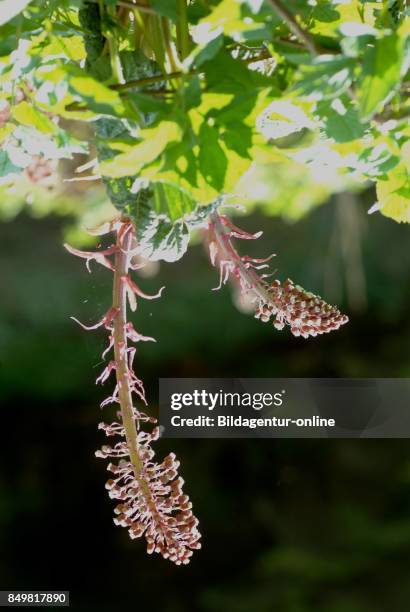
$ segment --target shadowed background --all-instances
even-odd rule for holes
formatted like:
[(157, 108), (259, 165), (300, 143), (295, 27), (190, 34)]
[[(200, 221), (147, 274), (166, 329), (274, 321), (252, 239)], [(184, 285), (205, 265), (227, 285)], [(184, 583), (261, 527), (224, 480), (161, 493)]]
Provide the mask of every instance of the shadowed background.
[[(68, 318), (72, 315), (85, 322), (97, 320), (108, 307), (111, 293), (109, 272), (95, 267), (90, 277), (81, 261), (65, 253), (61, 245), (66, 219), (55, 215), (37, 221), (24, 212), (0, 226), (1, 275), (0, 336), (1, 441), (0, 450), (0, 589), (70, 589), (72, 608), (78, 610), (160, 610), (166, 612), (271, 612), (365, 612), (406, 610), (410, 596), (410, 461), (408, 440), (163, 440), (158, 443), (159, 456), (174, 450), (181, 460), (183, 477), (201, 523), (203, 546), (188, 567), (176, 567), (155, 555), (147, 557), (143, 541), (130, 541), (126, 531), (112, 525), (113, 505), (104, 488), (106, 462), (94, 458), (94, 451), (105, 441), (96, 426), (103, 417), (98, 406), (109, 390), (93, 384), (102, 366), (100, 356), (106, 340), (103, 332), (84, 332)], [(157, 342), (138, 345), (136, 372), (143, 378), (154, 413), (156, 409), (158, 377), (410, 377), (410, 256), (408, 228), (366, 212), (373, 200), (371, 192), (356, 198), (343, 194), (295, 224), (256, 214), (236, 221), (248, 231), (265, 230), (258, 243), (238, 243), (240, 252), (263, 256), (275, 251), (279, 279), (289, 277), (347, 311), (352, 321), (338, 332), (307, 341), (260, 323), (234, 306), (230, 286), (216, 293), (210, 290), (218, 283), (217, 272), (210, 267), (203, 247), (198, 242), (178, 264), (161, 264), (154, 277), (138, 279), (146, 292), (167, 285), (162, 300), (141, 302), (133, 319), (137, 331), (157, 338)], [(105, 408), (106, 419), (113, 413)]]

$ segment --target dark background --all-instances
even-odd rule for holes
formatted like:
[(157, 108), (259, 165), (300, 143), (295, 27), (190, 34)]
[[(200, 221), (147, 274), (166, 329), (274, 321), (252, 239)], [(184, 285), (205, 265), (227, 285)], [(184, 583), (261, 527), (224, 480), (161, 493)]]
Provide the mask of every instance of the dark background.
[[(113, 504), (105, 492), (105, 462), (94, 458), (94, 451), (105, 441), (96, 426), (103, 417), (98, 406), (108, 390), (95, 386), (105, 342), (104, 332), (84, 332), (68, 318), (73, 315), (86, 322), (97, 320), (108, 307), (111, 293), (109, 272), (98, 269), (89, 277), (81, 261), (67, 254), (61, 247), (64, 219), (50, 216), (39, 222), (22, 213), (12, 222), (0, 224), (0, 379), (1, 403), (0, 486), (0, 589), (70, 589), (72, 608), (78, 610), (158, 610), (166, 612), (370, 612), (407, 610), (410, 597), (410, 461), (408, 440), (163, 440), (158, 443), (159, 457), (174, 449), (181, 460), (183, 477), (201, 523), (203, 546), (187, 567), (176, 567), (156, 555), (147, 558), (143, 541), (133, 541), (111, 521)], [(241, 250), (261, 256), (275, 250), (279, 279), (290, 278), (342, 307), (351, 316), (349, 325), (327, 336), (308, 340), (293, 338), (288, 330), (280, 332), (239, 311), (233, 303), (231, 287), (212, 292), (218, 273), (210, 268), (203, 246), (197, 243), (177, 265), (162, 264), (156, 276), (138, 281), (147, 292), (166, 284), (163, 300), (140, 303), (133, 320), (139, 332), (157, 337), (157, 344), (139, 344), (136, 372), (144, 379), (152, 411), (156, 411), (158, 377), (410, 377), (410, 264), (409, 229), (379, 215), (366, 215), (374, 193), (356, 200), (340, 198), (319, 208), (295, 225), (255, 214), (237, 221), (246, 230), (264, 229), (264, 236), (257, 244), (241, 243)]]

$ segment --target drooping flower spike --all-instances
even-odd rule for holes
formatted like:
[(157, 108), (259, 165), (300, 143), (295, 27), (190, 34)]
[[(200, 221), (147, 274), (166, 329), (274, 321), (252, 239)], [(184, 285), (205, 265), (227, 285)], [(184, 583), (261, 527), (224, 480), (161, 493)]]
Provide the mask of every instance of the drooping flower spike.
[(208, 229), (208, 241), (211, 263), (215, 266), (219, 266), (220, 278), (218, 289), (231, 278), (238, 283), (241, 292), (250, 297), (255, 307), (255, 317), (264, 322), (272, 320), (275, 328), (281, 330), (288, 324), (293, 335), (308, 338), (339, 329), (343, 325), (348, 322), (348, 317), (340, 312), (337, 307), (328, 304), (318, 296), (305, 290), (288, 279), (282, 284), (278, 279), (269, 284), (266, 279), (273, 274), (265, 273), (259, 275), (259, 271), (269, 267), (267, 263), (274, 255), (262, 259), (239, 255), (232, 243), (232, 237), (247, 240), (260, 238), (261, 232), (251, 234), (244, 231), (234, 225), (228, 217), (219, 214), (215, 211), (211, 214)]
[(143, 383), (135, 374), (133, 367), (136, 348), (128, 344), (155, 340), (136, 331), (132, 323), (127, 320), (127, 303), (133, 311), (137, 305), (137, 298), (155, 299), (160, 297), (163, 288), (154, 296), (147, 295), (130, 276), (129, 271), (141, 266), (132, 262), (136, 245), (134, 228), (128, 220), (116, 220), (93, 233), (100, 235), (109, 232), (115, 232), (115, 243), (108, 248), (93, 252), (84, 252), (65, 245), (69, 252), (86, 260), (87, 268), (90, 272), (89, 262), (93, 260), (113, 272), (113, 303), (104, 316), (94, 325), (86, 326), (75, 319), (84, 329), (91, 330), (103, 327), (109, 332), (109, 343), (103, 354), (103, 359), (113, 349), (114, 355), (95, 382), (103, 385), (115, 371), (116, 383), (113, 393), (101, 403), (101, 407), (111, 404), (119, 404), (118, 419), (110, 424), (100, 423), (99, 427), (109, 437), (118, 436), (121, 440), (113, 445), (105, 445), (96, 453), (97, 457), (112, 459), (107, 468), (114, 476), (105, 483), (110, 497), (119, 502), (115, 508), (114, 524), (126, 527), (132, 539), (145, 535), (148, 553), (157, 552), (179, 565), (189, 563), (193, 551), (201, 547), (197, 521), (192, 512), (192, 505), (182, 489), (184, 482), (178, 474), (179, 462), (172, 452), (160, 463), (156, 461), (152, 443), (159, 438), (159, 429), (156, 425), (150, 432), (143, 430), (142, 426), (155, 425), (157, 420), (135, 407), (135, 398), (147, 406)]

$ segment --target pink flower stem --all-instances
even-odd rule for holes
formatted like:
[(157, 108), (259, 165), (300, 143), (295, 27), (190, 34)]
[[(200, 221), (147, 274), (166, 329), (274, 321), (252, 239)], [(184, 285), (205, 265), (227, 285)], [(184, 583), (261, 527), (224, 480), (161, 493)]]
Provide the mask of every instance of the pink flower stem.
[(235, 267), (234, 274), (238, 277), (242, 287), (246, 290), (251, 291), (262, 301), (268, 303), (271, 301), (271, 294), (267, 285), (252, 267), (248, 267), (234, 247), (230, 239), (230, 232), (223, 223), (219, 214), (215, 210), (210, 216), (210, 222), (218, 248), (220, 258), (233, 263)]
[(220, 283), (218, 288), (225, 284), (230, 277), (238, 281), (242, 293), (247, 294), (251, 293), (254, 297), (253, 301), (257, 302), (255, 317), (266, 323), (273, 317), (273, 325), (280, 330), (289, 325), (293, 334), (305, 338), (322, 334), (338, 329), (348, 321), (348, 317), (340, 313), (337, 307), (329, 305), (321, 298), (295, 284), (289, 278), (282, 284), (277, 278), (269, 285), (264, 279), (271, 275), (257, 273), (271, 257), (263, 259), (257, 259), (246, 256), (240, 256), (232, 245), (231, 238), (253, 239), (258, 238), (260, 234), (251, 234), (235, 227), (229, 219), (214, 212), (210, 215), (209, 234), (209, 245), (212, 265), (219, 263), (220, 275)]
[(127, 286), (126, 282), (130, 261), (130, 254), (133, 237), (133, 233), (129, 230), (124, 236), (117, 232), (117, 247), (115, 255), (113, 290), (113, 308), (116, 312), (113, 322), (113, 343), (116, 367), (116, 375), (118, 387), (118, 396), (121, 410), (121, 414), (131, 461), (135, 476), (138, 481), (145, 496), (151, 498), (150, 490), (141, 474), (144, 465), (138, 447), (136, 421), (134, 417), (135, 411), (133, 404), (131, 385), (132, 378), (128, 362), (128, 352), (126, 327), (127, 323)]

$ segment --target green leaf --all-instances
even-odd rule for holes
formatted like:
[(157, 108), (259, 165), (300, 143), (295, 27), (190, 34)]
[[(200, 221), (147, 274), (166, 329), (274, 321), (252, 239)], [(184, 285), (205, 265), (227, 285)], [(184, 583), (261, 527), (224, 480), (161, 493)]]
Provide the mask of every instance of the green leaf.
[(205, 43), (199, 44), (196, 45), (190, 55), (185, 59), (184, 64), (188, 69), (194, 66), (198, 67), (211, 60), (218, 54), (222, 47), (224, 38), (222, 34), (217, 30), (210, 32), (210, 33)]
[(141, 140), (138, 144), (130, 147), (128, 151), (105, 160), (100, 163), (100, 171), (102, 175), (116, 178), (131, 175), (136, 175), (146, 165), (152, 162), (158, 158), (170, 142), (179, 140), (181, 136), (181, 128), (177, 123), (170, 121), (162, 121), (157, 126), (142, 130), (140, 134)]
[[(120, 56), (124, 79), (127, 81), (136, 80), (147, 77), (162, 75), (161, 70), (156, 62), (147, 58), (142, 51), (138, 50), (132, 51), (121, 51)], [(160, 82), (159, 81), (158, 86), (162, 86), (165, 84)]]
[(179, 186), (161, 181), (155, 181), (151, 182), (141, 178), (132, 181), (131, 177), (119, 179), (106, 179), (110, 197), (117, 207), (132, 219), (136, 233), (140, 255), (153, 260), (164, 260), (170, 262), (178, 260), (185, 252), (188, 246), (191, 229), (206, 225), (208, 215), (221, 203), (220, 199), (205, 207), (197, 206), (191, 195)]
[(201, 92), (201, 84), (200, 80), (198, 76), (192, 76), (187, 82), (185, 79), (181, 86), (180, 92), (183, 97), (183, 101), (184, 107), (187, 110), (191, 109), (191, 108), (200, 106), (201, 102), (202, 93)]
[(322, 101), (317, 106), (317, 115), (323, 122), (323, 130), (328, 138), (330, 138), (339, 143), (349, 142), (362, 137), (366, 131), (360, 120), (357, 110), (351, 101), (346, 96), (333, 101)]
[(307, 64), (311, 61), (311, 57), (309, 52), (303, 47), (295, 47), (291, 42), (276, 40), (271, 44), (274, 52), (278, 54), (282, 61), (285, 60), (289, 62), (292, 65), (301, 66), (299, 65)]
[(363, 119), (368, 119), (373, 116), (376, 112), (381, 111), (386, 103), (392, 98), (400, 82), (404, 47), (403, 42), (397, 34), (394, 33), (379, 39), (375, 40), (373, 44), (368, 46), (363, 57), (363, 66), (357, 84), (357, 94), (359, 101), (359, 108), (360, 114)]
[(252, 130), (242, 122), (237, 122), (239, 123), (231, 122), (224, 131), (222, 137), (226, 148), (237, 153), (241, 157), (251, 159), (251, 155), (250, 151), (253, 143), (253, 137)]
[(200, 21), (200, 27), (207, 28), (223, 32), (226, 36), (230, 36), (236, 40), (253, 38), (254, 39), (261, 38), (262, 32), (266, 34), (264, 23), (255, 21), (251, 12), (242, 10), (247, 8), (246, 3), (239, 0), (221, 0), (212, 10), (209, 14)]
[(17, 122), (27, 126), (32, 126), (42, 133), (51, 134), (55, 134), (58, 130), (56, 124), (48, 117), (44, 114), (40, 112), (30, 103), (23, 101), (22, 102), (13, 107), (13, 117)]
[(131, 91), (127, 94), (127, 98), (133, 102), (141, 113), (146, 114), (154, 115), (154, 113), (160, 113), (166, 115), (170, 108), (170, 104), (166, 101), (150, 95), (149, 94), (139, 93)]
[(301, 66), (296, 79), (294, 90), (297, 95), (308, 96), (312, 99), (317, 100), (330, 99), (339, 96), (347, 90), (351, 84), (354, 64), (354, 59), (341, 56), (335, 56), (323, 55), (314, 59), (308, 64)]
[[(254, 127), (256, 117), (267, 106), (267, 92), (261, 92), (258, 96), (258, 92), (252, 91), (237, 94), (229, 100), (229, 103), (219, 108), (212, 109), (208, 112), (208, 116), (215, 118), (218, 124), (227, 126), (232, 123), (244, 123), (248, 127)], [(209, 101), (212, 100), (212, 94), (207, 95), (211, 96)], [(204, 93), (204, 100), (206, 95)]]
[(151, 0), (150, 5), (157, 13), (172, 20), (172, 21), (176, 22), (178, 18), (178, 0)]
[(206, 182), (218, 191), (223, 191), (228, 162), (227, 157), (220, 144), (219, 131), (207, 123), (203, 122), (200, 129), (199, 136), (200, 141), (199, 162), (199, 169)]
[(108, 78), (111, 72), (111, 67), (107, 57), (102, 57), (104, 46), (104, 38), (101, 30), (100, 13), (99, 4), (85, 1), (78, 13), (78, 17), (80, 25), (83, 29), (84, 33), (84, 41), (87, 58), (86, 63), (87, 70), (94, 76), (98, 78), (104, 77)]
[(0, 183), (4, 182), (10, 178), (14, 175), (21, 173), (22, 168), (15, 165), (10, 159), (8, 154), (6, 150), (0, 150)]
[(125, 209), (134, 223), (138, 244), (139, 252), (142, 256), (154, 260), (164, 260), (170, 262), (178, 260), (186, 251), (189, 242), (190, 228), (184, 216), (189, 216), (195, 208), (195, 203), (188, 193), (174, 185), (160, 182), (148, 182), (138, 178), (134, 183), (131, 190), (136, 196), (132, 203), (127, 205)]
[(403, 222), (410, 223), (410, 175), (408, 170), (404, 164), (400, 164), (390, 172), (386, 176), (384, 180), (379, 180), (376, 185), (376, 191), (378, 200), (378, 204), (377, 208), (383, 215), (392, 219), (399, 223)]
[(207, 91), (212, 91), (218, 93), (237, 93), (242, 94), (246, 91), (251, 91), (255, 92), (258, 88), (272, 88), (275, 84), (272, 79), (256, 71), (250, 70), (245, 63), (234, 59), (231, 54), (223, 49), (210, 61), (204, 62), (204, 71), (206, 76), (207, 86)]
[(178, 221), (172, 224), (167, 219), (156, 218), (155, 232), (142, 255), (154, 261), (162, 259), (168, 262), (174, 262), (180, 259), (186, 251), (188, 246), (190, 233), (188, 227), (184, 221)]
[(100, 82), (80, 69), (73, 66), (68, 67), (68, 81), (70, 90), (78, 100), (84, 103), (86, 107), (98, 113), (121, 117), (126, 115), (126, 110), (118, 92), (111, 89)]
[(0, 26), (6, 23), (12, 19), (24, 10), (28, 4), (29, 4), (30, 0), (0, 0)]
[(152, 196), (150, 203), (153, 210), (159, 215), (166, 214), (171, 221), (175, 221), (190, 213), (193, 209), (195, 205), (193, 198), (184, 190), (174, 185), (163, 182), (156, 182), (151, 184)]
[(400, 161), (400, 157), (392, 152), (387, 142), (380, 142), (363, 150), (358, 157), (359, 166), (363, 174), (368, 177), (373, 179), (385, 175), (398, 165)]

